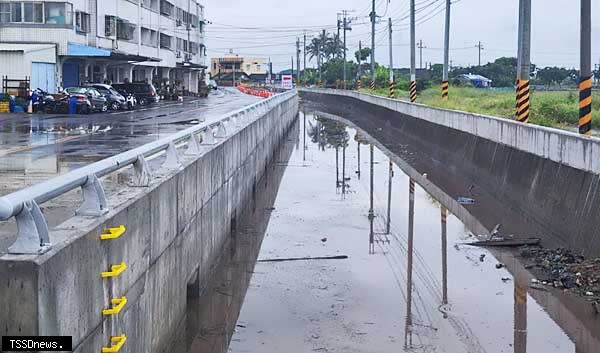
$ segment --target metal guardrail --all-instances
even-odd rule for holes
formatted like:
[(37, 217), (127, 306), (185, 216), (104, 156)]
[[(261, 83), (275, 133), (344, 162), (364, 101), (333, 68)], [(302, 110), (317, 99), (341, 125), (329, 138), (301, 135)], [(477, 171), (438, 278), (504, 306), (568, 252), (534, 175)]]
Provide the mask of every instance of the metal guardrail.
[[(6, 221), (15, 216), (18, 229), (16, 242), (7, 250), (12, 254), (38, 254), (46, 252), (51, 246), (48, 227), (39, 205), (51, 200), (79, 187), (83, 188), (83, 201), (76, 213), (78, 215), (100, 217), (108, 212), (107, 200), (99, 178), (103, 177), (130, 166), (134, 168), (133, 186), (144, 187), (149, 186), (152, 172), (145, 160), (165, 151), (166, 159), (161, 168), (169, 170), (181, 167), (176, 144), (187, 142), (186, 155), (197, 155), (201, 152), (200, 144), (211, 145), (216, 143), (215, 138), (227, 138), (231, 123), (238, 125), (240, 120), (257, 119), (271, 109), (297, 94), (295, 90), (279, 94), (222, 116), (214, 122), (197, 125), (161, 139), (94, 163), (10, 194), (0, 198), (0, 221)], [(198, 140), (198, 134), (202, 134), (202, 139)]]

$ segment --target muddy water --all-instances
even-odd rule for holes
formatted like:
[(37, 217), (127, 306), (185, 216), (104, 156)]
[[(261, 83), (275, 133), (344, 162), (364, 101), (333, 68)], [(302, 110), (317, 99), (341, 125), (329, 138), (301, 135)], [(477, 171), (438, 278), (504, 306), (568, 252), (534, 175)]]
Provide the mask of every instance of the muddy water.
[[(259, 197), (240, 222), (232, 242), (200, 300), (189, 299), (188, 317), (182, 322), (183, 337), (177, 338), (174, 353), (237, 352), (503, 352), (598, 353), (598, 321), (581, 300), (560, 293), (530, 289), (531, 275), (512, 253), (495, 253), (464, 245), (479, 230), (467, 225), (418, 184), (411, 187), (410, 178), (363, 134), (339, 121), (328, 120), (313, 114), (302, 114), (286, 148), (294, 148), (288, 160), (288, 151), (280, 154)], [(344, 254), (348, 259), (332, 259), (268, 262), (261, 260), (339, 256)]]

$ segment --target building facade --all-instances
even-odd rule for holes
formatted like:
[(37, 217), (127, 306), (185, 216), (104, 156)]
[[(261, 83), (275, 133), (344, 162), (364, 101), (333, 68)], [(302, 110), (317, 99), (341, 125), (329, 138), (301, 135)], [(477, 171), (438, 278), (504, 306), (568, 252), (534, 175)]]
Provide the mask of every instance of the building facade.
[(15, 79), (31, 77), (31, 89), (42, 88), (52, 93), (61, 87), (67, 87), (89, 82), (150, 82), (175, 85), (193, 93), (197, 92), (202, 70), (206, 68), (206, 52), (204, 42), (204, 7), (196, 0), (73, 0), (69, 1), (39, 0), (17, 1), (0, 0), (0, 76)]
[(220, 76), (220, 75), (233, 73), (234, 69), (236, 73), (244, 73), (249, 76), (255, 74), (265, 74), (268, 70), (268, 64), (266, 59), (262, 58), (258, 58), (242, 57), (232, 51), (222, 57), (211, 58), (211, 76), (216, 77)]

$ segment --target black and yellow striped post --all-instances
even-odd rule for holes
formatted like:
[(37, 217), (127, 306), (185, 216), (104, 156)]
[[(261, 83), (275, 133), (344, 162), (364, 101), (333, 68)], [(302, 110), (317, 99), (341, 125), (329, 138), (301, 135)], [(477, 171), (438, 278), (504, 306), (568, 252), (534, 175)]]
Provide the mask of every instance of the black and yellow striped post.
[(520, 122), (524, 123), (528, 123), (529, 118), (530, 102), (530, 89), (529, 80), (518, 80), (517, 83), (516, 106), (516, 119)]
[(580, 97), (579, 102), (579, 132), (584, 135), (591, 136), (592, 132), (591, 128), (592, 116), (592, 84), (593, 86), (592, 75), (586, 78), (582, 78), (579, 84), (579, 93)]
[(417, 99), (417, 85), (416, 81), (411, 81), (410, 84), (409, 89), (410, 101), (414, 103)]
[(447, 81), (442, 81), (442, 100), (447, 101), (449, 97), (449, 82)]
[(356, 90), (359, 91), (360, 91), (362, 87), (361, 88), (361, 84), (362, 84), (360, 79), (359, 78), (356, 82)]
[(395, 98), (395, 91), (396, 85), (395, 81), (391, 81), (389, 84), (389, 98)]
[(375, 90), (376, 87), (375, 82), (373, 79), (370, 84), (370, 88), (371, 90)]

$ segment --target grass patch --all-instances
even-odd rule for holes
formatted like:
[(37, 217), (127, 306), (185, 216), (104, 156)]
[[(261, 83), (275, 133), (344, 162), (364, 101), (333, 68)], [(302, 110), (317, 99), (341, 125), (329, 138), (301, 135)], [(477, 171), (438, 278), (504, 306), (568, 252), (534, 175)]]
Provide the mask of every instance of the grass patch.
[[(514, 119), (515, 109), (515, 93), (509, 90), (488, 90), (465, 87), (450, 87), (450, 100), (444, 102), (441, 98), (441, 88), (437, 87), (427, 89), (419, 93), (418, 102), (424, 104), (441, 108), (494, 116), (510, 119)], [(539, 125), (566, 129), (576, 127), (578, 122), (579, 115), (578, 100), (578, 92), (538, 92), (532, 91), (531, 98), (530, 123)], [(593, 126), (600, 126), (600, 92), (593, 91), (593, 115), (592, 122)], [(369, 89), (363, 89), (364, 92), (382, 96), (388, 96), (388, 89), (377, 89), (373, 91)], [(397, 91), (397, 98), (408, 100), (408, 93), (404, 91)]]

